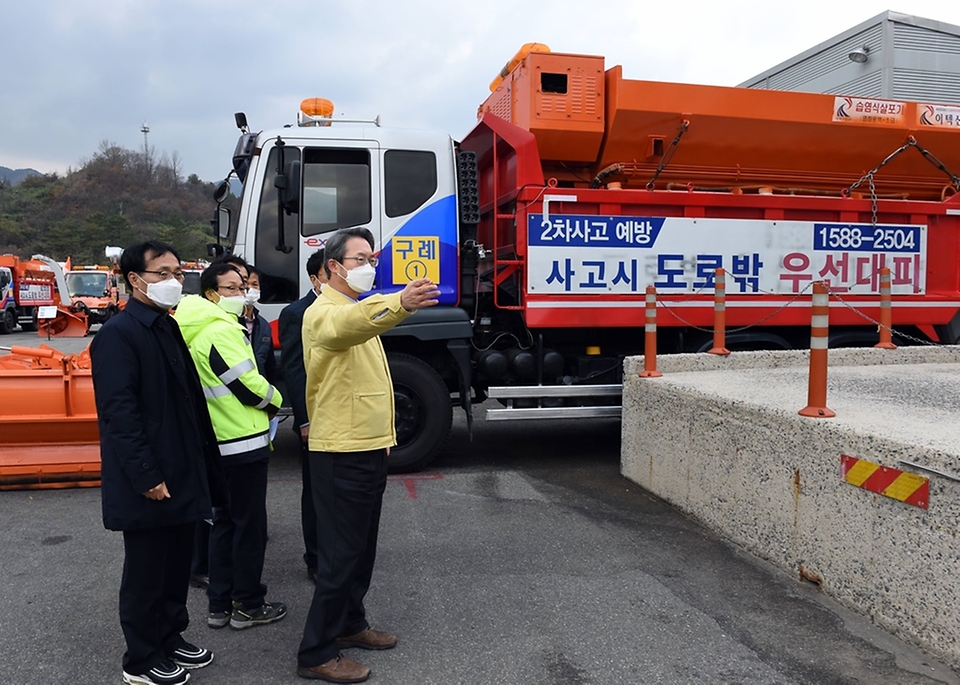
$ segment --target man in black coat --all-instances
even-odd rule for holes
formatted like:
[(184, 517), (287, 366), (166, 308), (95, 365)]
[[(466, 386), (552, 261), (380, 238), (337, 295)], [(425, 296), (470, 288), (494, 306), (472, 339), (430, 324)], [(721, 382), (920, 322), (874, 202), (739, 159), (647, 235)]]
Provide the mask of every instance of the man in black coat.
[(179, 258), (173, 248), (156, 240), (127, 247), (121, 256), (120, 267), (132, 294), (123, 311), (102, 325), (91, 346), (92, 370), (101, 444), (101, 490), (104, 527), (123, 532), (125, 554), (119, 605), (120, 620), (127, 648), (123, 658), (123, 681), (131, 685), (178, 685), (190, 679), (186, 669), (203, 668), (213, 660), (212, 652), (186, 642), (181, 634), (188, 626), (187, 596), (194, 531), (197, 522), (211, 516), (211, 487), (220, 490), (218, 449), (197, 373), (179, 330), (168, 310), (179, 302), (183, 277)]
[(309, 433), (309, 419), (306, 407), (306, 374), (303, 357), (302, 330), (303, 314), (316, 298), (322, 285), (327, 281), (324, 266), (324, 249), (319, 249), (307, 259), (306, 270), (313, 288), (306, 295), (283, 309), (279, 318), (279, 337), (281, 345), (281, 365), (287, 385), (287, 389), (293, 412), (293, 427), (301, 442), (302, 485), (301, 504), (301, 519), (305, 550), (303, 558), (307, 568), (308, 577), (315, 583), (317, 571), (317, 521), (310, 482), (309, 453), (306, 446)]

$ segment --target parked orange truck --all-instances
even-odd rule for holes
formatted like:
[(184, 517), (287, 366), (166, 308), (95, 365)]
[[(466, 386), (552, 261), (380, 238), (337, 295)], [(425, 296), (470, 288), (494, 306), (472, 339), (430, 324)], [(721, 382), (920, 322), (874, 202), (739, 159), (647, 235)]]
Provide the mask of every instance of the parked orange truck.
[(76, 306), (87, 314), (89, 325), (102, 324), (120, 311), (120, 301), (117, 274), (108, 266), (80, 266), (69, 270), (65, 276), (68, 292)]
[(23, 260), (15, 255), (0, 255), (0, 333), (7, 334), (12, 332), (18, 324), (25, 331), (37, 331), (37, 307), (55, 305), (56, 278), (54, 273), (50, 271), (44, 263), (36, 260)]
[(714, 271), (726, 270), (728, 349), (798, 349), (810, 344), (810, 283), (825, 279), (853, 310), (835, 298), (830, 307), (830, 346), (873, 345), (877, 340), (881, 268), (892, 271), (893, 325), (913, 337), (954, 344), (960, 336), (960, 105), (658, 82), (625, 78), (621, 66), (606, 67), (603, 57), (549, 52), (538, 45), (511, 60), (497, 78), (473, 129), (457, 141), (446, 132), (396, 129), (333, 117), (329, 101), (304, 99), (296, 125), (260, 130), (237, 116), (241, 134), (232, 163), (244, 186), (236, 221), (217, 221), (228, 247), (257, 265), (261, 273), (260, 310), (269, 321), (311, 288), (302, 265), (336, 229), (363, 225), (377, 240), (377, 292), (395, 292), (411, 279), (427, 275), (440, 285), (439, 306), (421, 312), (383, 336), (396, 395), (398, 447), (391, 452), (391, 468), (423, 468), (446, 441), (456, 404), (470, 416), (472, 405), (492, 397), (505, 406), (486, 411), (487, 420), (618, 416), (623, 358), (643, 352), (646, 286), (656, 287), (660, 351), (704, 351), (713, 346)]

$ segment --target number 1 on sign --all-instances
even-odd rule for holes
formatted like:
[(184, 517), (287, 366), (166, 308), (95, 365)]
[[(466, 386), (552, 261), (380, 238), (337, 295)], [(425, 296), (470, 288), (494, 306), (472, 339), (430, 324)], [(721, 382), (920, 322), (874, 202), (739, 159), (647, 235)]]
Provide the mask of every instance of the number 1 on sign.
[(436, 284), (440, 279), (439, 238), (428, 236), (406, 236), (394, 238), (392, 248), (393, 281), (395, 285), (402, 285), (414, 280), (422, 278), (428, 278)]

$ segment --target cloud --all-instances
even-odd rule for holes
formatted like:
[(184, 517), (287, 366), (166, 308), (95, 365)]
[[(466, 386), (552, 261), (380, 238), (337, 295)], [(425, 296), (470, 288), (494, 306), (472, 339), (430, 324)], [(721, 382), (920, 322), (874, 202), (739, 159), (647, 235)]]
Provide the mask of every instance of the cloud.
[[(460, 139), (470, 130), (492, 79), (523, 42), (545, 42), (555, 51), (604, 55), (607, 67), (622, 63), (626, 78), (734, 85), (887, 9), (873, 0), (840, 5), (818, 1), (790, 7), (757, 1), (685, 4), (608, 0), (602, 4), (555, 0), (549, 4), (505, 2), (462, 4), (436, 0), (354, 0), (350, 2), (219, 0), (48, 0), (43, 3), (15, 3), (5, 9), (6, 38), (0, 45), (0, 59), (8, 66), (0, 76), (0, 165), (63, 171), (94, 154), (104, 139), (134, 150), (143, 147), (142, 123), (150, 125), (149, 144), (157, 155), (178, 153), (184, 171), (213, 181), (227, 172), (237, 135), (233, 112), (245, 111), (254, 130), (293, 123), (300, 100), (316, 96), (334, 99), (339, 116), (370, 119), (379, 114), (386, 125), (441, 129)], [(960, 24), (960, 8), (943, 4), (929, 9), (939, 20)]]

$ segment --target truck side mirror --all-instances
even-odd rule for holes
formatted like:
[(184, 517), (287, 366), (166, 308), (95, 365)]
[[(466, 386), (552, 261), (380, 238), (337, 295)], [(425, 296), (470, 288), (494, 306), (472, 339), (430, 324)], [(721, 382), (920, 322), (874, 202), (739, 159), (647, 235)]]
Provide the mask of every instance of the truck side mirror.
[(230, 188), (228, 179), (223, 179), (216, 187), (213, 193), (213, 200), (219, 205), (228, 197)]
[(221, 205), (218, 205), (213, 222), (214, 226), (213, 235), (220, 240), (226, 240), (230, 234), (230, 226), (231, 214), (229, 209)]
[(241, 183), (245, 181), (256, 146), (258, 134), (244, 131), (239, 139), (234, 152), (232, 160), (233, 169)]

